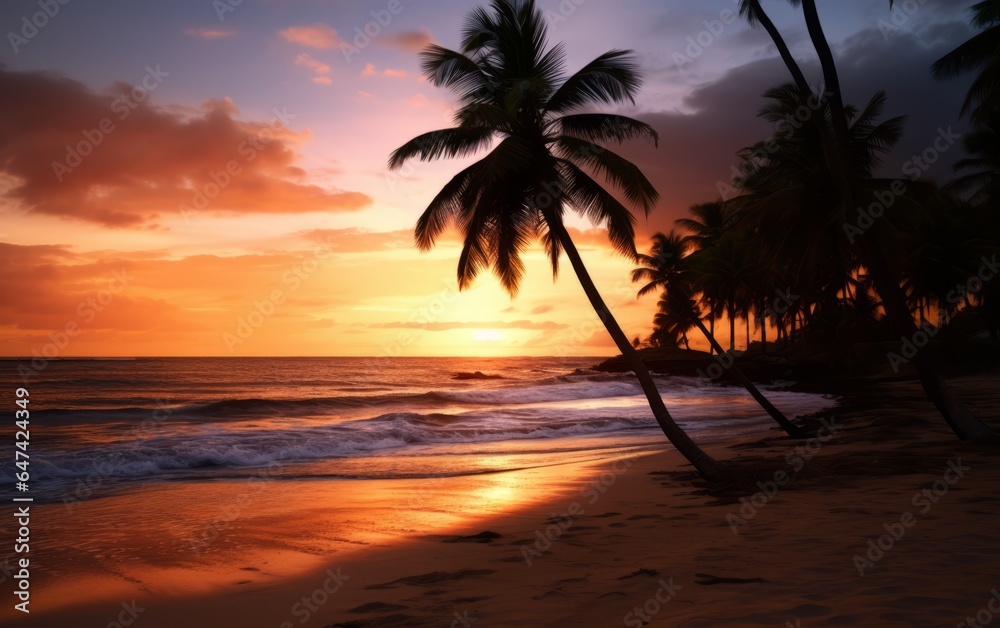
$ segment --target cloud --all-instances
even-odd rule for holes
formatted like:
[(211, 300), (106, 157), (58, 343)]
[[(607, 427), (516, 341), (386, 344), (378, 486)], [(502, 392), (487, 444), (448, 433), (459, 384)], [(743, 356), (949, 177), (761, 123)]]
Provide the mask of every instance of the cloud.
[(616, 348), (614, 341), (605, 330), (600, 330), (589, 336), (591, 337), (578, 345), (582, 347), (607, 349), (610, 348)]
[(367, 63), (361, 72), (360, 76), (365, 77), (380, 76), (394, 78), (402, 78), (407, 76), (407, 72), (403, 70), (387, 68), (381, 71), (377, 70), (373, 63)]
[(411, 107), (416, 108), (421, 108), (425, 107), (429, 104), (429, 100), (423, 93), (418, 93), (407, 100), (407, 104)]
[[(129, 288), (135, 277), (132, 271), (134, 264), (127, 260), (76, 254), (63, 245), (38, 245), (28, 246), (0, 243), (0, 266), (6, 270), (0, 277), (0, 290), (5, 294), (18, 294), (18, 299), (6, 299), (0, 306), (0, 328), (6, 327), (21, 331), (22, 340), (37, 341), (39, 345), (51, 342), (46, 335), (40, 333), (36, 339), (34, 332), (63, 331), (70, 325), (87, 332), (112, 329), (124, 331), (142, 329), (175, 316), (177, 308), (161, 300), (135, 295)], [(98, 303), (87, 299), (102, 299)]]
[(511, 329), (534, 330), (561, 330), (569, 327), (569, 325), (549, 321), (535, 322), (526, 320), (509, 321), (460, 322), (431, 322), (427, 323), (415, 322), (393, 322), (370, 324), (368, 328), (379, 329), (421, 329), (431, 331), (445, 331), (459, 329)]
[(349, 253), (380, 251), (391, 249), (410, 249), (414, 247), (412, 230), (402, 230), (387, 232), (373, 232), (355, 228), (345, 228), (343, 229), (326, 229), (305, 231), (300, 234), (302, 238), (310, 242), (323, 243), (329, 248), (335, 251)]
[(209, 40), (219, 39), (231, 37), (235, 35), (236, 31), (232, 29), (195, 28), (188, 28), (183, 31), (183, 34), (193, 37)]
[[(613, 149), (636, 163), (660, 192), (662, 199), (647, 224), (641, 220), (637, 228), (641, 235), (672, 228), (676, 219), (686, 216), (690, 205), (719, 199), (719, 183), (728, 184), (738, 162), (735, 152), (773, 134), (773, 127), (755, 115), (765, 104), (761, 94), (768, 88), (789, 81), (787, 70), (778, 58), (766, 58), (732, 69), (720, 79), (696, 89), (686, 100), (687, 113), (668, 111), (639, 114), (639, 118), (655, 127), (660, 136), (659, 149), (636, 141)], [(930, 26), (919, 36), (902, 32), (887, 40), (875, 29), (864, 30), (838, 45), (837, 58), (847, 102), (862, 107), (879, 89), (886, 91), (889, 99), (886, 118), (908, 113), (903, 140), (887, 158), (879, 174), (900, 177), (903, 163), (920, 153), (936, 138), (938, 128), (952, 126), (956, 132), (963, 132), (966, 125), (959, 123), (958, 114), (967, 82), (963, 79), (946, 83), (933, 80), (928, 69), (934, 61), (968, 36), (968, 28), (958, 21)], [(951, 164), (963, 157), (960, 147), (955, 147), (925, 175), (929, 180), (948, 181)], [(817, 62), (803, 63), (803, 71), (814, 79), (820, 76)]]
[(528, 314), (536, 315), (543, 314), (552, 311), (553, 307), (550, 305), (544, 305), (533, 308)]
[(308, 47), (319, 49), (328, 49), (339, 45), (341, 41), (336, 31), (325, 23), (315, 23), (314, 24), (301, 26), (295, 26), (279, 31), (279, 35), (288, 41)]
[[(359, 301), (357, 293), (346, 296), (341, 293), (356, 290), (357, 283), (341, 283), (336, 261), (317, 258), (312, 247), (250, 255), (225, 256), (201, 254), (180, 257), (168, 251), (78, 251), (65, 245), (17, 245), (0, 242), (0, 294), (18, 294), (19, 298), (0, 300), (0, 351), (5, 355), (31, 355), (34, 350), (50, 355), (54, 337), (62, 344), (57, 355), (161, 355), (179, 353), (226, 354), (222, 333), (233, 330), (237, 317), (247, 315), (259, 301), (279, 288), (286, 296), (271, 316), (275, 322), (264, 325), (244, 347), (295, 354), (315, 347), (339, 323), (330, 313), (337, 307), (342, 312)], [(312, 274), (299, 280), (291, 271), (302, 268), (307, 259), (319, 262)], [(59, 335), (69, 326), (74, 336), (67, 345)]]
[(406, 31), (398, 33), (384, 34), (380, 40), (389, 45), (411, 53), (418, 52), (434, 41), (429, 32), (425, 29), (414, 31)]
[(326, 85), (332, 85), (332, 80), (328, 75), (332, 69), (329, 65), (314, 58), (310, 55), (306, 53), (301, 53), (296, 56), (295, 61), (296, 65), (310, 69), (316, 75), (311, 78), (314, 83)]
[(200, 110), (152, 106), (146, 92), (119, 83), (109, 93), (96, 93), (80, 83), (54, 74), (0, 70), (0, 92), (19, 94), (0, 103), (0, 176), (14, 182), (4, 193), (7, 209), (35, 212), (118, 227), (154, 226), (161, 217), (183, 213), (186, 207), (213, 213), (270, 214), (357, 210), (370, 204), (372, 199), (361, 193), (328, 189), (304, 181), (304, 171), (296, 165), (296, 146), (311, 135), (293, 132), (285, 126), (295, 114), (276, 110), (275, 117), (265, 122), (239, 120), (237, 108), (228, 100), (207, 101)]

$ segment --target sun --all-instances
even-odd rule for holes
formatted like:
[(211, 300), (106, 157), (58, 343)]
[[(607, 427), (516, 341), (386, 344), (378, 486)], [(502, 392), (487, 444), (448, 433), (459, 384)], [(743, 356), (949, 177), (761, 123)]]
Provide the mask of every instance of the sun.
[(482, 329), (475, 332), (472, 340), (479, 341), (487, 341), (492, 342), (501, 341), (503, 337), (502, 333), (494, 329)]

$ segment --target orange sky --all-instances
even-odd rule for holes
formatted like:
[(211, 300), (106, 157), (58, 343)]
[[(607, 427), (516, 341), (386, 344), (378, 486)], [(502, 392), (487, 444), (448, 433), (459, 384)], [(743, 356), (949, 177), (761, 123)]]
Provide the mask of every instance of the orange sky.
[[(0, 52), (0, 262), (0, 356), (263, 355), (600, 355), (615, 353), (567, 263), (556, 283), (538, 247), (528, 253), (526, 282), (513, 302), (487, 273), (468, 292), (455, 293), (458, 248), (453, 236), (425, 255), (413, 247), (411, 229), (420, 211), (462, 162), (416, 163), (391, 176), (384, 167), (390, 151), (412, 136), (448, 125), (455, 103), (421, 79), (416, 52), (431, 40), (455, 47), (467, 3), (409, 4), (367, 44), (346, 55), (344, 44), (356, 45), (376, 3), (246, 2), (229, 14), (215, 15), (206, 2), (184, 1), (167, 5), (66, 6), (36, 35)], [(647, 1), (642, 12), (623, 14), (613, 2), (591, 1), (565, 17), (549, 12), (553, 39), (566, 41), (572, 68), (613, 47), (635, 46), (647, 84), (637, 105), (623, 110), (658, 127), (662, 148), (628, 147), (622, 151), (642, 166), (664, 197), (650, 223), (640, 223), (640, 249), (654, 230), (669, 228), (691, 202), (712, 200), (735, 160), (733, 153), (768, 131), (755, 117), (756, 105), (733, 110), (733, 103), (746, 101), (783, 76), (764, 35), (735, 22), (691, 64), (677, 64), (671, 55), (732, 4), (684, 0), (669, 8)], [(656, 298), (638, 302), (626, 277), (632, 265), (612, 254), (601, 231), (578, 218), (571, 225), (596, 282), (630, 337), (648, 335)], [(832, 34), (860, 46), (858, 33), (873, 31), (874, 9), (851, 0), (852, 13), (828, 16)], [(15, 30), (35, 3), (17, 1), (0, 7), (4, 31)], [(790, 9), (775, 16), (785, 27), (799, 20)], [(905, 30), (885, 46), (913, 46)], [(918, 31), (930, 9), (907, 27)]]

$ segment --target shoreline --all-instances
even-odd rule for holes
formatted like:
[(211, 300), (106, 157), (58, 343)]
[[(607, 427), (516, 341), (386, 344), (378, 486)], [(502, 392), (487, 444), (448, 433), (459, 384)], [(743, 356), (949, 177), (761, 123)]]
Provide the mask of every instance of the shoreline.
[[(912, 382), (883, 382), (843, 399), (839, 405), (814, 417), (810, 424), (833, 417), (836, 433), (814, 449), (770, 429), (753, 441), (718, 443), (707, 448), (742, 472), (744, 486), (711, 487), (697, 480), (673, 449), (644, 455), (613, 467), (611, 460), (546, 467), (505, 487), (515, 493), (545, 486), (545, 494), (516, 506), (508, 499), (484, 517), (457, 517), (431, 534), (414, 526), (383, 546), (368, 546), (352, 553), (320, 555), (322, 564), (292, 576), (146, 604), (140, 618), (143, 626), (371, 626), (472, 625), (471, 617), (486, 625), (643, 625), (643, 615), (664, 625), (690, 626), (818, 624), (955, 625), (987, 604), (1000, 576), (993, 564), (999, 548), (1000, 494), (996, 444), (961, 444), (948, 432)], [(30, 625), (106, 625), (122, 607), (116, 604), (74, 608), (35, 617)], [(987, 417), (1000, 406), (995, 374), (954, 380), (963, 397)], [(970, 469), (933, 502), (914, 499), (944, 480), (955, 459)], [(326, 516), (290, 505), (287, 515), (305, 520), (289, 527), (316, 524)], [(873, 539), (892, 545), (875, 561), (867, 543)], [(475, 504), (486, 498), (474, 481), (464, 487)], [(900, 539), (883, 540), (886, 530), (901, 530)], [(780, 487), (778, 471), (796, 478)], [(914, 516), (910, 528), (900, 521), (907, 511)]]

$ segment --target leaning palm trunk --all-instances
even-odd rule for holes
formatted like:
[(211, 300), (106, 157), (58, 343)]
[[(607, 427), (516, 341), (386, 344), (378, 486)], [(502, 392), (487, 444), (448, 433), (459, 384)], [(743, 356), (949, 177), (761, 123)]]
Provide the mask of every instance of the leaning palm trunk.
[(734, 310), (730, 307), (728, 314), (730, 326), (730, 351), (734, 353), (735, 349), (736, 336), (735, 325), (736, 319)]
[[(825, 83), (830, 93), (830, 103), (834, 135), (832, 143), (824, 133), (824, 143), (832, 145), (826, 151), (831, 172), (843, 201), (851, 211), (847, 214), (857, 219), (860, 195), (851, 181), (851, 141), (836, 63), (820, 22), (815, 0), (803, 0), (802, 5), (810, 37), (820, 59)], [(867, 230), (861, 237), (861, 252), (870, 270), (876, 289), (880, 294), (891, 328), (902, 337), (911, 337), (919, 331), (906, 303), (905, 296), (879, 243), (874, 241), (873, 230)], [(917, 373), (926, 394), (939, 410), (957, 436), (964, 440), (989, 434), (993, 431), (965, 407), (952, 393), (926, 352), (918, 352), (914, 359)]]
[[(849, 171), (851, 142), (835, 59), (823, 32), (814, 0), (803, 0), (802, 4), (810, 37), (820, 58), (825, 84), (829, 92), (834, 138), (817, 123), (824, 146), (823, 152), (838, 191), (849, 209), (848, 215), (858, 218), (858, 194), (850, 182)], [(871, 273), (875, 287), (882, 299), (888, 320), (895, 333), (909, 338), (918, 331), (906, 304), (905, 297), (878, 242), (873, 242), (872, 232), (867, 230), (861, 239), (860, 252)], [(957, 400), (925, 352), (919, 352), (915, 357), (915, 366), (924, 391), (957, 436), (964, 440), (992, 433), (991, 429)], [(805, 77), (777, 29), (757, 2), (750, 0), (753, 11), (752, 17), (763, 25), (773, 40), (802, 97), (808, 98), (810, 90)], [(791, 338), (793, 345), (795, 340), (795, 322), (793, 318), (792, 323)]]
[[(734, 362), (728, 369), (732, 375), (751, 395), (758, 403), (779, 425), (791, 438), (803, 438), (804, 436), (801, 430), (794, 424), (764, 396), (756, 386), (739, 368)], [(699, 318), (695, 323), (713, 348), (721, 355), (725, 351)]]
[(718, 482), (732, 477), (729, 468), (706, 453), (676, 424), (665, 405), (653, 379), (647, 368), (606, 305), (591, 278), (569, 234), (562, 225), (553, 221), (549, 226), (560, 242), (576, 274), (587, 297), (621, 353), (626, 359), (638, 379), (658, 424), (671, 443), (698, 471), (703, 478), (711, 482)]
[(492, 0), (489, 7), (472, 10), (466, 19), (460, 51), (431, 44), (420, 54), (423, 71), (432, 84), (454, 91), (462, 104), (455, 115), (456, 126), (420, 135), (392, 152), (388, 165), (395, 170), (414, 157), (427, 161), (443, 157), (463, 157), (488, 149), (488, 154), (456, 175), (441, 189), (418, 219), (414, 234), (418, 247), (428, 251), (450, 223), (456, 225), (465, 239), (458, 262), (459, 289), (468, 288), (480, 272), (490, 267), (510, 296), (516, 296), (525, 269), (520, 255), (532, 241), (542, 240), (556, 276), (563, 246), (567, 251), (587, 294), (620, 349), (635, 370), (658, 423), (676, 447), (708, 481), (727, 478), (726, 467), (705, 454), (672, 420), (647, 370), (598, 295), (561, 221), (565, 209), (573, 209), (606, 229), (613, 249), (635, 260), (634, 215), (585, 171), (594, 169), (648, 216), (660, 196), (638, 167), (600, 144), (644, 138), (656, 143), (659, 135), (648, 124), (620, 115), (579, 111), (588, 105), (633, 103), (642, 81), (630, 51), (614, 50), (604, 53), (572, 75), (563, 76), (565, 53), (561, 46), (548, 46), (546, 18), (533, 0)]
[[(710, 301), (710, 312), (709, 316), (710, 318), (711, 334), (714, 338), (715, 320), (715, 316), (713, 306)], [(714, 345), (710, 347), (710, 356), (714, 353), (715, 349)]]

